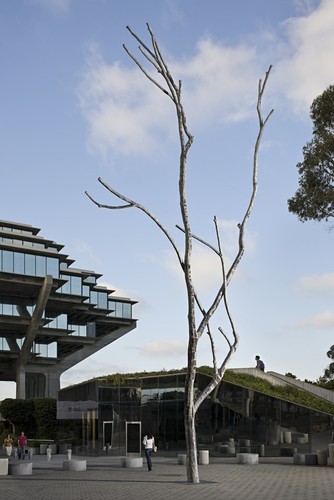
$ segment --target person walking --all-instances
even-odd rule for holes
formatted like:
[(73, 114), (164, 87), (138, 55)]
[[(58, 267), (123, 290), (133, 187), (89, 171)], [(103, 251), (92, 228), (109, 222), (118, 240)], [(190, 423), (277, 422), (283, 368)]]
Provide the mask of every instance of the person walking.
[(20, 436), (17, 438), (18, 448), (18, 458), (24, 460), (25, 458), (25, 447), (26, 449), (28, 439), (27, 438), (25, 435), (26, 434), (22, 431)]
[(154, 442), (154, 438), (152, 434), (148, 432), (144, 437), (143, 440), (143, 444), (145, 448), (145, 454), (147, 462), (148, 470), (149, 471), (153, 470), (152, 469), (152, 463), (151, 456), (153, 449), (155, 445)]

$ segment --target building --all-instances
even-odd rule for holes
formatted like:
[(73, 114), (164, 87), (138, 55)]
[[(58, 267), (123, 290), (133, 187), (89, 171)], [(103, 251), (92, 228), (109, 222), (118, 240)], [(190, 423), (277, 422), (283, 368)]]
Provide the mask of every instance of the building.
[(136, 327), (136, 320), (132, 318), (132, 307), (135, 302), (129, 299), (114, 296), (114, 291), (99, 285), (98, 280), (102, 275), (95, 272), (72, 267), (74, 261), (62, 252), (63, 246), (51, 240), (45, 239), (39, 235), (40, 229), (24, 224), (0, 220), (0, 381), (17, 381), (17, 398), (57, 397), (57, 393), (60, 388), (60, 375), (79, 362), (128, 333)]
[[(106, 453), (121, 455), (140, 452), (142, 434), (152, 432), (158, 442), (160, 452), (185, 450), (184, 413), (184, 398), (185, 372), (153, 375), (118, 376), (92, 380), (61, 390), (58, 395), (57, 414), (59, 425), (75, 448), (76, 453), (91, 454)], [(253, 380), (259, 377), (272, 386), (290, 387), (289, 391), (316, 396), (316, 401), (326, 401), (322, 410), (289, 400), (247, 387), (244, 383), (236, 383), (224, 379), (215, 392), (203, 402), (196, 416), (196, 424), (198, 445), (218, 451), (232, 438), (239, 443), (243, 440), (251, 443), (249, 451), (262, 445), (266, 446), (266, 454), (276, 455), (284, 451), (288, 453), (296, 447), (304, 452), (325, 448), (332, 441), (334, 406), (334, 393), (278, 374), (261, 372), (255, 369), (244, 369)], [(197, 373), (195, 390), (202, 390), (207, 384), (209, 376), (204, 373)], [(303, 395), (299, 401), (306, 402)], [(235, 373), (239, 370), (228, 370)]]

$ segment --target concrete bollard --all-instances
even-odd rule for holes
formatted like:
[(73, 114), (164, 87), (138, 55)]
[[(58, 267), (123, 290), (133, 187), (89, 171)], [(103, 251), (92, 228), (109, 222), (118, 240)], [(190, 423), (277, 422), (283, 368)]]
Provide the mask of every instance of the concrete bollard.
[(87, 461), (85, 460), (71, 460), (69, 461), (67, 460), (63, 462), (63, 469), (67, 471), (86, 471), (87, 469)]
[(9, 459), (7, 458), (1, 458), (0, 461), (0, 475), (8, 475), (8, 469)]
[(208, 465), (209, 463), (209, 450), (200, 450), (199, 453), (199, 464), (204, 465)]
[(47, 461), (50, 461), (51, 459), (51, 449), (49, 448), (47, 448), (46, 453), (47, 457)]
[(124, 457), (126, 458), (121, 458), (121, 466), (127, 468), (138, 468), (143, 467), (143, 457)]
[(292, 435), (290, 431), (285, 431), (284, 434), (284, 442), (288, 444), (291, 444), (292, 442)]
[(178, 454), (178, 464), (181, 465), (186, 465), (186, 458), (187, 458), (186, 454)]
[(72, 456), (72, 451), (71, 449), (67, 449), (66, 454), (66, 460), (71, 460)]
[(238, 465), (239, 464), (258, 464), (259, 462), (259, 456), (258, 454), (250, 453), (237, 453), (236, 456)]

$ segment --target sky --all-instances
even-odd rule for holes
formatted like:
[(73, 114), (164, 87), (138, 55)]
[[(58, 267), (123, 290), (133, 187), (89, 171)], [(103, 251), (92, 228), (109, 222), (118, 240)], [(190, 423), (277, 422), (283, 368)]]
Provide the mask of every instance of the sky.
[[(265, 130), (260, 150), (257, 200), (246, 228), (245, 253), (228, 289), (229, 307), (241, 342), (228, 367), (253, 367), (258, 353), (269, 371), (292, 373), (302, 380), (317, 380), (330, 361), (325, 354), (334, 342), (334, 307), (333, 232), (331, 224), (313, 222), (301, 223), (286, 207), (298, 187), (297, 163), (302, 161), (302, 148), (313, 134), (309, 111), (312, 101), (334, 81), (334, 1), (328, 0), (140, 0), (4, 0), (0, 1), (0, 46), (1, 78), (0, 109), (1, 219), (16, 221), (41, 228), (40, 235), (64, 245), (64, 250), (75, 262), (74, 266), (103, 274), (99, 282), (116, 290), (118, 295), (139, 301), (132, 310), (138, 321), (136, 329), (61, 375), (61, 387), (106, 374), (183, 368), (187, 362), (187, 306), (185, 286), (174, 251), (160, 229), (143, 213), (135, 209), (110, 211), (96, 207), (85, 194), (85, 190), (102, 203), (113, 205), (118, 201), (97, 182), (99, 177), (119, 192), (141, 204), (156, 215), (183, 252), (182, 234), (174, 227), (181, 222), (178, 195), (179, 148), (176, 117), (172, 102), (144, 76), (123, 48), (123, 44), (149, 69), (126, 25), (149, 45), (148, 22), (175, 81), (182, 80), (183, 98), (188, 127), (195, 139), (188, 157), (187, 195), (192, 232), (212, 245), (216, 244), (213, 217), (217, 217), (226, 264), (232, 262), (237, 250), (237, 225), (244, 216), (251, 192), (253, 150), (258, 128), (256, 105), (258, 82), (273, 65), (263, 100), (263, 113), (275, 110)], [(207, 247), (196, 243), (193, 255), (193, 279), (202, 304), (207, 308), (221, 283), (219, 262)], [(223, 360), (228, 349), (217, 328), (226, 322), (222, 308), (213, 319), (218, 362)], [(212, 365), (208, 339), (202, 337), (198, 353), (198, 365)], [(15, 397), (15, 383), (0, 383), (0, 399)]]

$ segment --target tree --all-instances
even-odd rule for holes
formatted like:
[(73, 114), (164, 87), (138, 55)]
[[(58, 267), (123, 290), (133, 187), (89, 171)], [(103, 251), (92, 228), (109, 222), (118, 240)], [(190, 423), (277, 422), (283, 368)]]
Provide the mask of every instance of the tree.
[(304, 146), (303, 151), (304, 161), (297, 164), (299, 175), (299, 187), (294, 196), (288, 200), (288, 208), (290, 212), (295, 213), (302, 222), (309, 220), (325, 221), (334, 216), (334, 85), (331, 85), (319, 96), (313, 101), (310, 110), (310, 115), (313, 122), (313, 138)]
[[(193, 483), (199, 483), (195, 421), (196, 413), (201, 404), (222, 380), (226, 367), (237, 347), (239, 339), (228, 305), (227, 296), (227, 289), (244, 253), (244, 239), (245, 227), (253, 208), (257, 191), (258, 154), (261, 139), (264, 129), (273, 110), (264, 119), (261, 110), (262, 99), (271, 68), (267, 71), (263, 82), (259, 80), (257, 107), (259, 129), (254, 149), (252, 173), (252, 188), (249, 201), (242, 221), (238, 224), (239, 238), (238, 250), (230, 268), (226, 270), (217, 217), (213, 218), (216, 243), (211, 244), (192, 233), (188, 212), (186, 190), (188, 153), (193, 143), (193, 137), (189, 131), (182, 99), (182, 82), (175, 82), (161, 53), (157, 42), (148, 23), (147, 28), (150, 36), (151, 46), (149, 47), (128, 27), (127, 28), (134, 39), (140, 44), (139, 49), (140, 53), (159, 75), (160, 81), (156, 80), (125, 46), (123, 46), (127, 53), (146, 77), (170, 99), (175, 109), (180, 149), (179, 172), (179, 201), (182, 225), (175, 227), (183, 233), (184, 248), (180, 250), (171, 234), (145, 206), (118, 192), (99, 178), (99, 182), (114, 196), (123, 203), (115, 205), (107, 205), (100, 203), (86, 192), (87, 196), (100, 208), (115, 209), (135, 208), (145, 213), (161, 230), (173, 248), (184, 276), (187, 298), (188, 340), (188, 361), (185, 388), (185, 410), (184, 415), (187, 457), (187, 481)], [(221, 284), (210, 306), (206, 310), (201, 304), (199, 295), (194, 287), (192, 273), (192, 249), (194, 240), (210, 249), (216, 254), (221, 276)], [(198, 344), (204, 333), (208, 335), (212, 353), (213, 375), (207, 387), (200, 393), (195, 392), (196, 365)], [(227, 344), (227, 354), (220, 364), (216, 358), (215, 337), (209, 325), (220, 304), (223, 304), (230, 330), (229, 334), (219, 326), (218, 330)]]
[(327, 357), (333, 361), (329, 364), (329, 365), (324, 371), (324, 373), (322, 377), (320, 377), (320, 380), (323, 382), (328, 382), (334, 379), (334, 361), (333, 363), (334, 357), (334, 345), (332, 345), (327, 353)]

